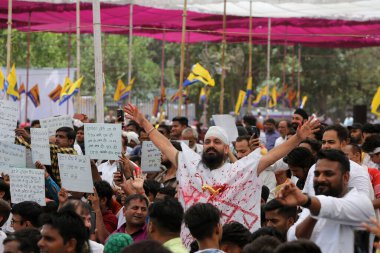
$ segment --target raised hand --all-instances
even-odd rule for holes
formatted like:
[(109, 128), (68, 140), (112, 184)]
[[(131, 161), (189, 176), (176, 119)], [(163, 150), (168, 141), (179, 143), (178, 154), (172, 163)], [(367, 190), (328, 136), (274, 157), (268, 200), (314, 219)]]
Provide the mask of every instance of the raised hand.
[(48, 178), (50, 176), (46, 169), (46, 168), (40, 161), (36, 161), (35, 164), (36, 168), (43, 170), (44, 170), (45, 174), (45, 178)]
[(301, 140), (305, 139), (312, 134), (318, 131), (319, 131), (320, 122), (312, 117), (310, 119), (301, 126), (298, 127), (296, 134)]
[(133, 172), (134, 178), (131, 179), (131, 183), (133, 187), (136, 191), (137, 193), (141, 194), (145, 194), (144, 187), (143, 189), (144, 182), (146, 178), (146, 174), (143, 174), (141, 170), (141, 169), (137, 170), (134, 170)]
[(100, 202), (99, 197), (97, 193), (95, 186), (93, 189), (94, 193), (94, 194), (89, 195), (87, 199), (88, 199), (89, 202), (90, 200), (91, 205), (94, 210), (95, 211), (100, 210)]
[(60, 206), (61, 206), (68, 200), (69, 196), (69, 195), (66, 189), (65, 188), (61, 188), (58, 194), (58, 198)]
[(139, 112), (138, 108), (130, 103), (127, 103), (129, 104), (124, 107), (125, 117), (136, 122), (137, 122), (141, 127), (143, 123), (145, 119), (146, 120), (144, 115)]
[(282, 204), (288, 206), (295, 206), (305, 204), (307, 201), (307, 196), (303, 194), (301, 190), (294, 184), (294, 183), (290, 182), (289, 183), (285, 183), (284, 185), (276, 195), (277, 200)]

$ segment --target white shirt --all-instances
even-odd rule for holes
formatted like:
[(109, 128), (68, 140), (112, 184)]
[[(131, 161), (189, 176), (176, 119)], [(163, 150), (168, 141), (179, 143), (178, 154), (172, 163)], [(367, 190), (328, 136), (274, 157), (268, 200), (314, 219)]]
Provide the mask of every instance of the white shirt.
[(274, 146), (276, 146), (274, 147), (278, 146), (286, 141), (286, 135), (284, 139), (282, 136), (280, 136), (276, 139), (275, 144)]
[(73, 147), (76, 151), (78, 156), (79, 155), (83, 155), (83, 153), (80, 146), (76, 143), (74, 143)]
[[(240, 222), (252, 232), (260, 228), (260, 213), (261, 183), (257, 175), (257, 166), (261, 158), (260, 149), (256, 149), (247, 156), (233, 163), (224, 163), (220, 168), (212, 170), (205, 167), (201, 160), (201, 156), (196, 153), (185, 144), (181, 142), (182, 150), (178, 156), (178, 162), (177, 179), (179, 182), (179, 187), (178, 192), (179, 200), (186, 210), (195, 203), (210, 203), (217, 207), (222, 213), (221, 219), (223, 223), (234, 221)], [(181, 236), (187, 246), (192, 240), (189, 236), (189, 231), (186, 229), (182, 231)], [(214, 194), (213, 191), (219, 191)]]
[(378, 168), (379, 170), (379, 165), (373, 162), (370, 157), (366, 152), (365, 155), (364, 154), (362, 165), (364, 165), (368, 167), (369, 168)]
[(98, 166), (98, 172), (101, 172), (101, 178), (109, 183), (110, 183), (111, 187), (113, 184), (113, 174), (117, 171), (117, 167), (116, 162), (113, 162), (111, 165), (110, 161), (108, 161), (103, 163)]
[(193, 148), (191, 148), (193, 151), (200, 155), (202, 155), (203, 149), (203, 145), (196, 143)]
[(273, 199), (275, 197), (274, 194), (273, 190), (275, 189), (276, 185), (276, 178), (274, 172), (269, 169), (266, 169), (260, 173), (259, 178), (261, 180), (262, 184), (263, 185), (267, 186), (270, 192), (267, 202)]
[(104, 249), (104, 245), (101, 244), (91, 240), (89, 240), (89, 245), (92, 253), (103, 253)]
[(4, 252), (4, 247), (3, 242), (6, 237), (7, 239), (7, 235), (2, 231), (0, 231), (0, 252)]
[[(373, 196), (371, 196), (371, 192), (373, 192), (373, 188), (371, 191), (372, 186), (369, 175), (367, 170), (360, 165), (350, 160), (350, 176), (348, 184), (348, 188), (356, 188), (359, 192), (363, 193), (371, 199), (373, 199)], [(310, 168), (303, 190), (303, 192), (313, 196), (315, 195), (313, 184), (315, 168), (315, 164)]]
[[(318, 216), (311, 216), (318, 220), (311, 235), (310, 240), (317, 244), (323, 253), (354, 253), (354, 237), (353, 230), (356, 228), (360, 228), (362, 222), (370, 223), (370, 217), (374, 217), (375, 214), (372, 202), (361, 193), (354, 188), (352, 188), (344, 197), (338, 198), (320, 195), (316, 196), (319, 200), (321, 204), (321, 208)], [(296, 228), (304, 219), (310, 215), (309, 209), (304, 208), (298, 220), (287, 232), (288, 241), (297, 240), (295, 233)]]

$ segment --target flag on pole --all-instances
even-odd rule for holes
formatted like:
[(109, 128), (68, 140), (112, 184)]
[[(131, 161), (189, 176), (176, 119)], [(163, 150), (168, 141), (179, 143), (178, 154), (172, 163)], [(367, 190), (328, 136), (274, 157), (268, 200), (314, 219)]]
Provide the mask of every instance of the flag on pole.
[(65, 81), (63, 85), (63, 87), (60, 94), (59, 105), (61, 105), (70, 98), (69, 92), (71, 87), (73, 84), (69, 77), (66, 77)]
[[(180, 96), (179, 94), (180, 94), (179, 90), (177, 90), (173, 95), (170, 100), (172, 102), (173, 102), (178, 100)], [(185, 100), (187, 97), (187, 95), (185, 91), (182, 91), (182, 96)]]
[(0, 90), (2, 91), (6, 91), (7, 87), (5, 85), (6, 80), (0, 68)]
[(40, 105), (40, 101), (39, 90), (38, 84), (36, 84), (29, 90), (31, 91), (27, 92), (27, 95), (31, 100), (35, 107), (38, 107)]
[(375, 114), (376, 115), (380, 118), (380, 112), (377, 112), (378, 109), (380, 105), (380, 85), (377, 89), (377, 91), (374, 96), (371, 103), (371, 113)]
[(59, 83), (57, 86), (57, 87), (48, 94), (49, 98), (54, 102), (58, 101), (59, 100), (62, 89), (62, 87)]
[(305, 105), (308, 99), (308, 96), (304, 96), (303, 95), (302, 100), (300, 107), (301, 109), (304, 108)]
[(80, 78), (72, 84), (68, 92), (69, 96), (71, 97), (77, 94), (78, 93), (83, 80), (83, 77)]
[(183, 84), (183, 87), (185, 87), (189, 86), (198, 82), (200, 82), (206, 85), (213, 87), (215, 86), (215, 81), (211, 76), (208, 70), (198, 63), (192, 66), (191, 71), (191, 72)]
[(241, 91), (240, 89), (239, 94), (237, 101), (235, 105), (235, 113), (237, 116), (240, 112), (241, 107), (243, 104), (244, 100), (246, 97), (246, 92), (242, 90)]
[(288, 105), (289, 107), (293, 107), (293, 101), (296, 97), (297, 95), (297, 91), (293, 90), (295, 89), (290, 89), (288, 92)]
[(244, 103), (243, 103), (244, 105), (248, 103), (249, 99), (250, 95), (251, 97), (252, 91), (252, 77), (249, 77), (247, 82), (246, 95), (245, 100), (244, 98)]
[(158, 114), (159, 108), (159, 97), (155, 96), (154, 98), (154, 102), (152, 111), (152, 115), (156, 116)]
[(199, 99), (199, 104), (200, 104), (206, 100), (206, 92), (204, 87), (202, 87), (200, 92)]
[(161, 105), (166, 101), (166, 90), (164, 85), (163, 85), (159, 88), (161, 89), (160, 100), (161, 101), (159, 101)]
[(268, 88), (265, 84), (265, 86), (261, 88), (261, 89), (256, 97), (256, 98), (253, 102), (254, 105), (257, 106), (261, 100), (265, 100), (268, 93)]
[(24, 83), (22, 83), (19, 88), (18, 91), (18, 92), (20, 95), (26, 92)]
[(276, 86), (273, 86), (271, 92), (269, 103), (269, 107), (272, 108), (276, 106), (277, 104), (277, 93)]
[(131, 90), (133, 86), (135, 79), (133, 77), (128, 85), (129, 86), (125, 86), (125, 85), (121, 79), (118, 80), (118, 82), (114, 95), (114, 101), (120, 102), (119, 101), (123, 100), (128, 97)]
[(14, 101), (19, 100), (20, 98), (20, 96), (17, 90), (17, 78), (15, 69), (15, 65), (13, 64), (11, 71), (9, 74), (7, 78), (8, 82), (7, 94), (9, 94)]

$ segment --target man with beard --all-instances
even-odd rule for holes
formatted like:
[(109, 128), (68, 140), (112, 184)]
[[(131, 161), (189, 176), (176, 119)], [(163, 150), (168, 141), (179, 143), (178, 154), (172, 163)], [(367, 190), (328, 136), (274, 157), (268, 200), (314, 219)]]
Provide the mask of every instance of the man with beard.
[[(178, 192), (178, 196), (179, 200), (186, 210), (195, 203), (211, 203), (222, 211), (226, 215), (222, 215), (222, 222), (237, 221), (245, 225), (249, 230), (253, 231), (260, 227), (260, 215), (261, 183), (257, 177), (262, 171), (279, 159), (287, 154), (287, 152), (295, 147), (305, 138), (317, 130), (319, 123), (315, 121), (307, 121), (303, 126), (298, 128), (297, 134), (293, 136), (286, 142), (270, 151), (267, 155), (261, 157), (260, 149), (257, 149), (244, 158), (232, 163), (226, 162), (229, 150), (229, 143), (227, 133), (221, 128), (216, 126), (210, 127), (205, 136), (204, 146), (202, 156), (198, 155), (185, 144), (182, 143), (182, 151), (180, 152), (171, 145), (170, 141), (156, 130), (138, 109), (130, 103), (124, 109), (126, 113), (126, 117), (135, 121), (142, 127), (143, 127), (151, 140), (168, 158), (178, 168), (177, 175), (177, 179), (179, 183)], [(182, 237), (187, 244), (191, 240), (184, 231)]]
[(370, 199), (361, 193), (355, 188), (349, 188), (348, 184), (350, 176), (350, 163), (348, 159), (342, 151), (330, 149), (332, 150), (322, 150), (318, 155), (317, 161), (314, 174), (314, 188), (316, 196), (306, 195), (292, 183), (286, 184), (278, 194), (276, 199), (283, 204), (289, 206), (300, 206), (304, 207), (303, 211), (299, 219), (295, 225), (295, 236), (290, 238), (288, 231), (288, 239), (306, 239), (315, 242), (321, 249), (322, 253), (333, 253), (338, 252), (353, 253), (354, 229), (361, 227), (362, 222), (369, 222), (370, 218), (376, 216)]
[[(175, 188), (176, 188), (177, 184), (177, 180), (176, 176), (177, 168), (167, 157), (166, 155), (162, 153), (161, 156), (161, 163), (163, 171), (158, 174), (155, 178), (155, 182), (156, 181), (162, 184), (166, 187), (169, 186)], [(180, 143), (176, 141), (171, 141), (171, 143), (178, 151), (182, 151), (182, 149)]]
[(297, 129), (299, 125), (301, 125), (305, 123), (308, 119), (308, 115), (305, 110), (304, 110), (300, 108), (296, 109), (292, 116), (291, 124), (293, 129)]
[(350, 143), (356, 144), (360, 145), (363, 144), (363, 141), (362, 124), (358, 123), (354, 123), (349, 129), (350, 129)]

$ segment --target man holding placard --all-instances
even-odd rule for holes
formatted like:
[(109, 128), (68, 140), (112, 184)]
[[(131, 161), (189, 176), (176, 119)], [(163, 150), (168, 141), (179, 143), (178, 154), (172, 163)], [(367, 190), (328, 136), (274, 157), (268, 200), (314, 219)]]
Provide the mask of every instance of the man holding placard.
[(201, 156), (197, 154), (186, 145), (182, 144), (182, 153), (175, 149), (168, 139), (158, 132), (135, 106), (129, 103), (124, 109), (126, 113), (126, 117), (135, 121), (142, 127), (143, 127), (151, 140), (168, 158), (178, 168), (177, 175), (177, 179), (179, 183), (178, 196), (185, 209), (198, 202), (211, 203), (221, 210), (224, 223), (233, 220), (240, 222), (246, 226), (252, 231), (260, 227), (260, 202), (261, 184), (257, 178), (260, 173), (276, 161), (286, 155), (288, 151), (293, 149), (301, 141), (311, 134), (317, 131), (320, 122), (308, 120), (303, 126), (298, 129), (297, 134), (281, 145), (275, 148), (265, 156), (261, 156), (260, 149), (257, 149), (243, 159), (237, 161), (233, 164), (226, 162), (229, 150), (229, 143), (227, 134), (222, 128), (214, 126), (210, 128), (206, 134), (205, 139), (203, 152)]

